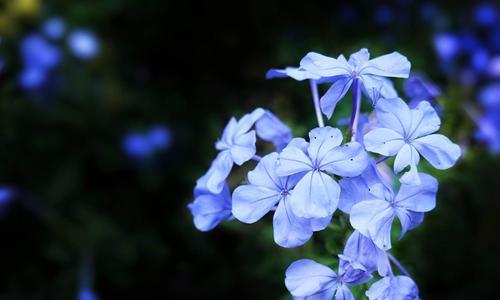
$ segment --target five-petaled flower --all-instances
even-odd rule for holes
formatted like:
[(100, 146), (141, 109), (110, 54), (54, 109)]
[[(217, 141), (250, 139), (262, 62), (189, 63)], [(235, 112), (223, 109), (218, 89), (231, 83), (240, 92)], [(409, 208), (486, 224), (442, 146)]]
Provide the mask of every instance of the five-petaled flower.
[(336, 210), (339, 200), (340, 188), (337, 183), (328, 173), (344, 176), (357, 176), (367, 167), (367, 155), (360, 143), (352, 142), (340, 146), (343, 138), (340, 130), (328, 126), (314, 129), (309, 133), (310, 143), (303, 141), (303, 146), (297, 147), (295, 143), (287, 146), (280, 154), (276, 170), (277, 176), (287, 176), (297, 174), (304, 174), (296, 186), (290, 197), (290, 205), (292, 210), (297, 216), (305, 218), (323, 218), (331, 215)]
[(392, 276), (388, 277), (385, 277), (372, 284), (368, 291), (366, 291), (366, 295), (369, 300), (420, 300), (418, 289), (416, 285), (412, 279), (406, 276)]
[(406, 57), (397, 52), (390, 53), (370, 60), (370, 54), (367, 49), (363, 48), (350, 56), (348, 61), (342, 54), (336, 59), (313, 52), (308, 53), (300, 62), (300, 67), (309, 72), (323, 77), (331, 78), (332, 85), (320, 100), (323, 113), (329, 118), (331, 118), (337, 103), (342, 99), (353, 84), (356, 90), (360, 84), (363, 92), (375, 102), (380, 98), (393, 98), (398, 96), (391, 82), (384, 77), (408, 78), (411, 66)]
[(406, 103), (400, 98), (393, 99), (381, 99), (376, 106), (376, 113), (379, 127), (372, 130), (364, 136), (364, 143), (366, 150), (386, 156), (396, 156), (394, 163), (394, 170), (397, 174), (409, 165), (411, 169), (401, 177), (400, 182), (408, 184), (420, 184), (417, 168), (421, 154), (432, 166), (438, 169), (447, 169), (453, 166), (461, 155), (461, 150), (459, 146), (451, 142), (446, 136), (439, 134), (434, 134), (440, 127), (441, 122), (434, 108), (426, 101), (420, 102), (415, 109), (410, 109)]

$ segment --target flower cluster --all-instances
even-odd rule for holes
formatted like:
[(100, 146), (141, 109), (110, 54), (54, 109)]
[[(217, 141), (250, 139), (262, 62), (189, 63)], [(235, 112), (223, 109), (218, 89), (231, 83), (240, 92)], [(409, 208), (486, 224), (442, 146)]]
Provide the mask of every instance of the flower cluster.
[[(337, 209), (348, 215), (353, 230), (339, 259), (337, 272), (312, 260), (304, 259), (292, 263), (286, 272), (285, 284), (295, 299), (354, 299), (349, 287), (371, 281), (375, 271), (380, 278), (365, 293), (370, 300), (419, 299), (417, 287), (401, 264), (390, 254), (392, 226), (396, 217), (402, 225), (401, 236), (423, 223), (424, 214), (435, 207), (438, 182), (433, 176), (417, 171), (421, 156), (436, 169), (444, 170), (453, 166), (461, 155), (461, 149), (443, 135), (436, 133), (440, 127), (440, 118), (428, 101), (418, 101), (413, 108), (400, 98), (388, 77), (408, 78), (411, 64), (403, 55), (395, 52), (372, 59), (367, 49), (362, 49), (346, 59), (343, 55), (333, 58), (316, 53), (308, 53), (300, 62), (300, 66), (283, 69), (271, 69), (267, 74), (268, 78), (288, 76), (300, 81), (309, 79), (318, 127), (310, 130), (308, 139), (292, 137), (290, 129), (271, 112), (259, 108), (237, 120), (232, 117), (215, 147), (219, 152), (206, 174), (199, 179), (194, 190), (195, 200), (189, 205), (197, 229), (204, 231), (211, 230), (224, 220), (235, 219), (245, 223), (254, 223), (268, 213), (273, 212), (274, 241), (280, 246), (290, 248), (304, 245), (315, 232), (325, 229), (330, 223)], [(339, 129), (324, 125), (323, 113), (330, 120), (338, 104), (350, 89), (352, 96), (352, 112), (346, 136)], [(255, 168), (248, 173), (248, 181), (234, 189), (231, 195), (227, 179), (235, 163), (238, 167), (251, 160), (257, 161)], [(363, 93), (375, 109), (368, 126), (362, 126), (361, 100)], [(261, 157), (256, 154), (257, 137), (274, 145), (276, 150)], [(393, 161), (393, 171), (389, 178), (382, 176), (379, 167)], [(329, 88), (320, 99), (317, 84), (330, 84)], [(398, 267), (402, 275), (395, 275), (390, 262)]]

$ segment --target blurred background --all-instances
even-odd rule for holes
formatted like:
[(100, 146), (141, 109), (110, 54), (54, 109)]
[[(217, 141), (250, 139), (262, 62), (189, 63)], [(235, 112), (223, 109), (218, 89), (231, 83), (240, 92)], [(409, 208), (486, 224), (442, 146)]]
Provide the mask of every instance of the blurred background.
[[(293, 260), (304, 257), (332, 259), (342, 250), (345, 231), (324, 230), (299, 249), (283, 249), (274, 243), (270, 216), (252, 226), (227, 221), (208, 233), (197, 232), (188, 209), (196, 179), (204, 173), (217, 153), (213, 146), (231, 115), (239, 117), (257, 107), (268, 107), (301, 137), (316, 124), (307, 83), (290, 80), (264, 80), (268, 68), (295, 66), (309, 50), (332, 56), (347, 55), (365, 46), (375, 56), (398, 50), (413, 63), (411, 80), (394, 80), (399, 93), (407, 99), (426, 97), (441, 111), (442, 132), (461, 145), (465, 155), (455, 167), (447, 171), (422, 168), (440, 179), (437, 209), (427, 214), (425, 223), (395, 244), (394, 252), (416, 280), (423, 299), (498, 299), (500, 200), (499, 178), (500, 147), (500, 4), (481, 1), (300, 1), (253, 1), (225, 3), (216, 1), (108, 0), (69, 1), (61, 0), (0, 0), (0, 229), (2, 240), (0, 251), (0, 299), (290, 299), (284, 284), (284, 271)], [(348, 115), (350, 101), (345, 101), (329, 124)], [(244, 170), (236, 169), (234, 184), (244, 179)]]

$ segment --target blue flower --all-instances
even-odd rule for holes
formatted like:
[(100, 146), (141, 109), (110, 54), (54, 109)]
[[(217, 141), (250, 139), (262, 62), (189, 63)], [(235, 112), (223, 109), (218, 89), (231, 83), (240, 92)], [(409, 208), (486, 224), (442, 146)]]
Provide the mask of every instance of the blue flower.
[(170, 130), (164, 126), (160, 125), (156, 125), (150, 129), (147, 135), (148, 139), (149, 140), (152, 147), (159, 150), (161, 149), (165, 149), (170, 147), (172, 140), (172, 138)]
[(495, 83), (487, 86), (483, 88), (482, 89), (479, 94), (479, 99), (484, 108), (489, 111), (500, 111), (500, 83)]
[(86, 29), (77, 29), (70, 33), (68, 40), (68, 45), (71, 52), (78, 58), (84, 60), (88, 60), (93, 58), (99, 53), (100, 49), (100, 43), (97, 37), (93, 32)]
[(338, 274), (328, 267), (309, 259), (301, 259), (291, 264), (286, 271), (285, 285), (295, 299), (331, 300), (335, 295), (335, 300), (354, 300), (354, 296), (350, 290), (349, 286), (365, 283), (371, 279), (371, 275), (363, 270), (355, 268), (347, 262), (340, 260)]
[(456, 35), (452, 33), (442, 33), (434, 36), (433, 40), (433, 44), (436, 51), (439, 57), (446, 62), (449, 62), (456, 58), (460, 53), (462, 51), (460, 38)]
[(290, 129), (280, 120), (273, 114), (269, 111), (265, 111), (265, 113), (256, 121), (255, 126), (256, 133), (258, 137), (265, 141), (273, 143), (275, 147), (278, 152), (282, 150), (292, 139), (292, 133)]
[(231, 199), (229, 189), (226, 182), (224, 182), (223, 187), (220, 193), (213, 193), (208, 190), (207, 185), (207, 176), (203, 175), (197, 182), (194, 192), (195, 200), (187, 206), (193, 216), (193, 220), (196, 228), (201, 231), (209, 231), (216, 227), (221, 222), (230, 218), (231, 216)]
[(392, 272), (387, 253), (376, 246), (371, 239), (364, 236), (356, 230), (351, 234), (346, 243), (343, 254), (339, 255), (341, 259), (348, 262), (356, 268), (365, 270), (368, 274), (374, 271), (378, 271), (379, 275), (386, 276), (393, 273)]
[(398, 96), (391, 82), (384, 77), (408, 78), (411, 66), (410, 62), (402, 55), (396, 52), (381, 56), (370, 60), (370, 54), (367, 49), (363, 49), (351, 55), (348, 62), (342, 54), (336, 59), (312, 52), (308, 53), (300, 62), (301, 68), (318, 75), (322, 77), (329, 77), (334, 83), (321, 99), (321, 109), (326, 116), (330, 118), (338, 101), (342, 99), (355, 81), (360, 83), (364, 93), (370, 97), (374, 102), (381, 98), (392, 98)]
[(421, 185), (412, 185), (402, 184), (397, 194), (395, 196), (393, 190), (383, 185), (373, 185), (370, 192), (371, 197), (353, 205), (350, 211), (350, 219), (351, 225), (363, 235), (370, 238), (380, 249), (387, 250), (391, 248), (391, 230), (393, 221), (396, 216), (400, 220), (402, 227), (401, 237), (409, 230), (413, 229), (421, 223), (423, 219), (423, 213), (431, 210), (435, 207), (436, 195), (438, 187), (438, 183), (436, 179), (429, 175), (422, 173), (419, 175), (421, 179)]
[(2, 215), (11, 202), (14, 196), (14, 190), (10, 188), (4, 187), (0, 187), (0, 215)]
[(340, 188), (336, 181), (327, 173), (343, 176), (357, 176), (367, 167), (367, 155), (360, 143), (352, 142), (340, 146), (343, 138), (340, 130), (328, 126), (311, 130), (309, 134), (310, 143), (303, 141), (299, 148), (296, 143), (288, 145), (280, 154), (276, 172), (278, 176), (288, 176), (296, 174), (304, 174), (302, 178), (297, 184), (290, 198), (290, 205), (292, 210), (297, 216), (305, 218), (323, 218), (331, 215), (336, 210), (339, 199)]
[(410, 277), (404, 276), (392, 276), (390, 277), (385, 277), (376, 282), (372, 284), (368, 291), (366, 291), (366, 295), (369, 300), (420, 300), (418, 289), (416, 285)]
[(122, 147), (123, 151), (129, 156), (136, 159), (144, 160), (152, 156), (155, 152), (167, 149), (171, 146), (172, 138), (170, 131), (167, 127), (161, 125), (157, 125), (150, 128), (148, 132), (144, 133), (135, 131), (128, 134), (123, 138)]
[(50, 19), (49, 19), (43, 23), (42, 27), (42, 31), (45, 35), (51, 39), (56, 40), (61, 39), (64, 35), (66, 30), (66, 26), (64, 22), (61, 18), (55, 17)]
[(376, 106), (376, 113), (379, 124), (379, 128), (373, 129), (364, 136), (364, 145), (368, 151), (380, 154), (386, 156), (396, 156), (394, 164), (394, 169), (395, 173), (399, 173), (409, 165), (411, 169), (403, 175), (400, 180), (402, 183), (413, 184), (419, 184), (420, 181), (417, 170), (417, 165), (421, 155), (434, 167), (441, 170), (449, 168), (454, 165), (461, 155), (461, 150), (459, 146), (453, 143), (446, 137), (440, 134), (432, 134), (440, 128), (441, 122), (437, 114), (430, 104), (426, 101), (421, 101), (415, 109), (410, 109), (406, 103), (400, 98), (393, 99), (381, 99)]
[(99, 297), (90, 289), (87, 288), (80, 290), (79, 294), (78, 292), (77, 300), (99, 300)]
[(61, 53), (59, 48), (53, 45), (40, 35), (36, 34), (32, 34), (23, 39), (20, 47), (24, 68), (19, 78), (20, 86), (26, 89), (35, 89), (46, 83), (48, 77), (48, 73), (54, 69), (60, 62), (61, 58)]
[[(302, 176), (299, 173), (291, 176), (279, 177), (276, 173), (276, 165), (279, 154), (274, 152), (263, 157), (259, 162), (254, 170), (248, 173), (248, 178), (249, 184), (240, 186), (233, 192), (232, 212), (235, 218), (246, 223), (254, 223), (260, 219), (271, 210), (275, 209), (273, 221), (274, 235), (275, 242), (279, 245), (287, 248), (296, 247), (302, 245), (309, 240), (313, 232), (324, 229), (329, 223), (331, 219), (331, 215), (322, 219), (309, 219), (297, 217), (290, 208), (290, 196), (294, 193), (293, 189)], [(301, 139), (296, 139), (290, 143), (301, 143)]]
[(425, 100), (437, 105), (436, 98), (440, 96), (441, 92), (440, 88), (430, 81), (423, 76), (418, 74), (411, 74), (409, 78), (405, 81), (404, 86), (404, 90), (406, 95), (410, 100), (410, 107), (414, 107), (418, 105), (418, 103)]
[(485, 142), (488, 146), (489, 150), (493, 153), (500, 153), (500, 115), (496, 112), (488, 112), (477, 120), (478, 129), (475, 136), (478, 140)]
[(489, 26), (493, 25), (497, 22), (499, 15), (498, 9), (495, 5), (490, 3), (485, 2), (477, 5), (474, 9), (473, 16), (474, 14), (474, 19), (477, 24), (481, 26)]

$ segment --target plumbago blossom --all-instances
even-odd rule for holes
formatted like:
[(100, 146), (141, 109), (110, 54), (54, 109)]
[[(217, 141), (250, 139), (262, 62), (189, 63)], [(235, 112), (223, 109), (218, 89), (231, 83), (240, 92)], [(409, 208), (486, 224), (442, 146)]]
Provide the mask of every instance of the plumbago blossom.
[[(420, 300), (417, 286), (405, 269), (389, 251), (392, 246), (391, 236), (393, 223), (397, 219), (401, 225), (400, 238), (423, 222), (425, 213), (435, 208), (438, 188), (438, 179), (417, 170), (421, 156), (437, 169), (444, 170), (453, 166), (461, 155), (460, 147), (438, 132), (441, 124), (438, 114), (426, 99), (411, 99), (417, 106), (410, 108), (405, 101), (397, 97), (397, 93), (388, 77), (408, 78), (411, 64), (404, 56), (396, 52), (370, 59), (368, 50), (362, 49), (346, 59), (342, 54), (335, 59), (311, 51), (300, 62), (300, 66), (268, 70), (266, 78), (290, 77), (299, 81), (308, 80), (318, 125), (309, 131), (308, 140), (301, 137), (293, 138), (291, 130), (271, 112), (260, 108), (237, 119), (232, 117), (214, 147), (219, 151), (209, 169), (197, 182), (194, 192), (194, 200), (188, 206), (193, 215), (195, 226), (202, 231), (209, 231), (223, 221), (235, 219), (248, 224), (256, 223), (267, 214), (273, 214), (274, 241), (280, 246), (290, 248), (303, 245), (318, 231), (325, 229), (332, 221), (337, 208), (348, 217), (352, 229), (343, 250), (338, 256), (336, 270), (309, 259), (302, 259), (292, 263), (286, 271), (285, 285), (295, 299), (355, 299), (350, 287), (372, 283), (364, 294), (371, 300)], [(352, 111), (347, 132), (324, 124), (323, 114), (330, 119), (338, 102), (342, 100), (349, 89), (352, 89)], [(246, 163), (253, 165), (242, 184), (234, 188), (232, 194), (227, 180), (234, 166), (241, 166)], [(257, 155), (257, 139), (274, 144), (275, 151)], [(360, 112), (363, 94), (370, 99), (375, 112), (369, 114)], [(317, 84), (332, 84), (320, 99)], [(393, 160), (393, 171), (385, 164)], [(396, 266), (400, 274), (395, 274), (391, 266)], [(346, 122), (336, 119), (337, 125)]]

